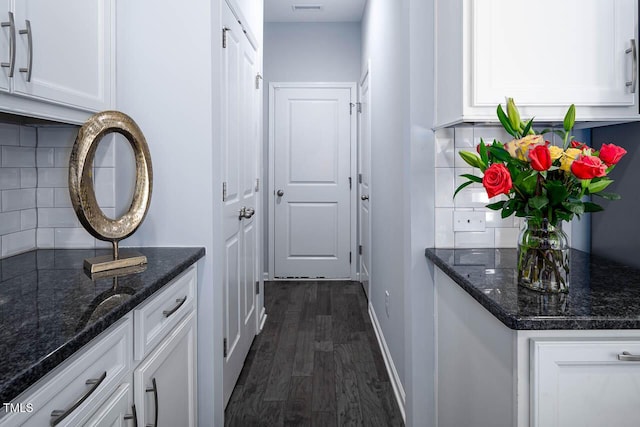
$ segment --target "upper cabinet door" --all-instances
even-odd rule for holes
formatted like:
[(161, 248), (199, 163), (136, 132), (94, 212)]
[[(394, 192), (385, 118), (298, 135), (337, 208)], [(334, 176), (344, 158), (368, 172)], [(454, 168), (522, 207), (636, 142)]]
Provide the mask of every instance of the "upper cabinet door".
[(86, 110), (97, 111), (110, 108), (112, 103), (112, 74), (114, 46), (112, 26), (113, 12), (113, 0), (22, 0), (14, 2), (15, 10), (17, 45), (16, 71), (13, 80), (13, 91), (18, 94)]
[(519, 105), (555, 105), (566, 106), (568, 102), (586, 106), (605, 106), (634, 105), (635, 98), (632, 88), (634, 57), (631, 45), (636, 43), (635, 19), (637, 1), (633, 0), (524, 0), (484, 0), (472, 2), (472, 105), (477, 106), (488, 105), (494, 107), (508, 96), (515, 98)]

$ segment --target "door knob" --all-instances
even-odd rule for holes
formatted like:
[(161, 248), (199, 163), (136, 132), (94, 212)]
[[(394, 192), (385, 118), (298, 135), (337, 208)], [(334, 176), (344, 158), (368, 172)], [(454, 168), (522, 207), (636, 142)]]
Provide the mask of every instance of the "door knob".
[(361, 195), (361, 199), (362, 201), (369, 200), (369, 196), (367, 195)]
[(244, 218), (249, 219), (255, 214), (255, 210), (252, 208), (246, 208), (244, 214)]
[(282, 197), (284, 195), (284, 191), (280, 189), (281, 190), (278, 190), (276, 194), (277, 194), (278, 197)]

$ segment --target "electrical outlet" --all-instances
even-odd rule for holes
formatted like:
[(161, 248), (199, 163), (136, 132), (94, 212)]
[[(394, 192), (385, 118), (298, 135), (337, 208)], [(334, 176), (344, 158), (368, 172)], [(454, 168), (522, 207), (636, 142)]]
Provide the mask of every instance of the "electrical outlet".
[(387, 317), (391, 316), (390, 315), (390, 294), (388, 290), (386, 290), (385, 293), (385, 308)]
[(454, 214), (454, 231), (485, 231), (486, 225), (486, 217), (485, 212), (465, 211), (455, 211)]

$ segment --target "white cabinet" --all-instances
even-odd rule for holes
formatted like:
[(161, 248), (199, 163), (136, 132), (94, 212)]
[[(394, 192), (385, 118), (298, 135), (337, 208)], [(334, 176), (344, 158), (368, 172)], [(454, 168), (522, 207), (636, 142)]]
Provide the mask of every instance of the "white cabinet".
[(23, 0), (7, 3), (7, 8), (0, 11), (0, 19), (3, 23), (0, 36), (0, 61), (4, 64), (0, 71), (0, 90), (4, 90), (0, 110), (7, 112), (73, 122), (82, 121), (88, 111), (93, 112), (111, 108), (112, 103), (115, 45), (114, 0), (66, 0), (54, 2), (43, 0)]
[(113, 427), (130, 427), (136, 425), (134, 420), (135, 412), (135, 406), (133, 406), (133, 398), (132, 387), (128, 382), (120, 386), (114, 393), (88, 421), (82, 423), (83, 426), (90, 427), (108, 426)]
[[(602, 340), (592, 339), (550, 339), (540, 338), (531, 340), (531, 411), (532, 427), (577, 427), (613, 425), (621, 427), (637, 426), (640, 419), (640, 339), (633, 340), (615, 339)], [(630, 353), (626, 361), (624, 352)], [(619, 360), (619, 354), (623, 360)]]
[(505, 326), (442, 271), (436, 267), (435, 276), (437, 358), (436, 363), (437, 425), (441, 427), (456, 426), (495, 427), (507, 426), (528, 427), (564, 427), (637, 426), (640, 418), (640, 361), (624, 361), (617, 358), (625, 352), (640, 356), (640, 330), (512, 330)]
[(537, 122), (562, 120), (569, 104), (576, 103), (577, 119), (583, 121), (640, 120), (638, 107), (637, 64), (637, 0), (541, 0), (534, 2), (523, 0), (437, 0), (436, 15), (436, 128), (465, 121), (497, 121), (495, 110), (498, 103), (505, 103), (505, 97), (513, 97), (520, 108), (523, 117), (536, 117)]
[(158, 425), (195, 427), (197, 415), (196, 410), (197, 391), (195, 371), (196, 367), (195, 312), (191, 312), (153, 352), (139, 366), (134, 373), (135, 395), (135, 402), (138, 413), (138, 425)]

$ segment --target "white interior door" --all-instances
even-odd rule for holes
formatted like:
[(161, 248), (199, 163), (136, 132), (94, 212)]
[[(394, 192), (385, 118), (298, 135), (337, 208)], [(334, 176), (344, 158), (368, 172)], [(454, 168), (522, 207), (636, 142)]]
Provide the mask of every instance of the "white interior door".
[(224, 186), (223, 191), (225, 251), (224, 289), (225, 297), (225, 324), (224, 399), (226, 404), (232, 392), (256, 332), (256, 300), (255, 287), (257, 266), (256, 245), (256, 208), (255, 180), (257, 175), (258, 119), (255, 105), (258, 99), (254, 81), (256, 73), (256, 53), (243, 32), (241, 27), (225, 3), (223, 7), (223, 23), (227, 46), (223, 50), (223, 166)]
[(352, 116), (352, 89), (348, 87), (309, 86), (307, 87), (274, 87), (271, 117), (274, 158), (273, 186), (274, 208), (274, 276), (278, 278), (351, 278), (351, 172)]
[(370, 171), (371, 164), (370, 103), (369, 70), (367, 70), (360, 86), (359, 146), (359, 209), (360, 280), (368, 298), (370, 291), (370, 266), (371, 244), (370, 194), (371, 194), (370, 180), (371, 176)]

